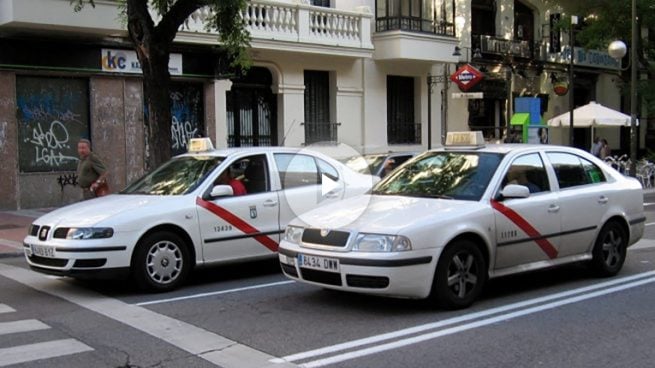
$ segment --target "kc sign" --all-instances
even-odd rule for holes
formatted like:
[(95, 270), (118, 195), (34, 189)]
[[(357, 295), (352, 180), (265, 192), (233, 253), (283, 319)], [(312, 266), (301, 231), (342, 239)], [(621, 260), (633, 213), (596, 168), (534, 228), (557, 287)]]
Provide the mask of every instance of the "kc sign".
[(466, 91), (468, 90), (480, 82), (483, 78), (483, 74), (473, 66), (466, 64), (453, 73), (450, 77), (453, 82), (457, 84), (461, 91)]

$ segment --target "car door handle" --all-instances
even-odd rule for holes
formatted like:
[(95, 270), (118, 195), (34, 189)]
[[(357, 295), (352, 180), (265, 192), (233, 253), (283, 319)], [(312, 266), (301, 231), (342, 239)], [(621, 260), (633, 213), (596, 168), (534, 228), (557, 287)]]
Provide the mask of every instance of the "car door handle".
[(278, 201), (276, 200), (266, 200), (263, 204), (264, 207), (274, 207), (278, 205)]
[(609, 199), (605, 196), (603, 195), (599, 197), (598, 202), (600, 204), (607, 204)]
[(340, 196), (341, 192), (341, 190), (334, 190), (325, 194), (325, 197), (328, 198), (338, 198)]
[(560, 207), (561, 206), (555, 205), (550, 205), (548, 209), (548, 212), (551, 213), (555, 213), (559, 211)]

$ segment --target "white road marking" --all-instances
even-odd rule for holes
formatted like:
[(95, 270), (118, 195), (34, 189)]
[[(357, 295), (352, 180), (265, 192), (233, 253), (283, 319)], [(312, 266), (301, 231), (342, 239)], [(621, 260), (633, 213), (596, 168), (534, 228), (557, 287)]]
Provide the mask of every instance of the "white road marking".
[(42, 359), (52, 358), (67, 355), (79, 353), (93, 350), (92, 348), (74, 339), (65, 339), (46, 342), (24, 345), (8, 348), (4, 348), (0, 349), (0, 367), (21, 363)]
[(655, 202), (646, 202), (642, 205), (644, 206), (648, 206), (655, 205)]
[(645, 226), (650, 226), (655, 225), (655, 222), (651, 223), (646, 223)]
[(107, 297), (98, 293), (57, 280), (48, 279), (37, 273), (18, 267), (11, 266), (0, 263), (0, 275), (14, 280), (42, 292), (53, 295), (87, 309), (141, 331), (166, 342), (176, 347), (224, 368), (248, 368), (283, 367), (288, 368), (297, 366), (291, 363), (277, 364), (269, 363), (275, 357), (241, 344), (209, 331), (138, 306), (125, 303), (119, 300)]
[(30, 319), (28, 320), (15, 321), (7, 322), (0, 322), (0, 335), (41, 330), (48, 329), (51, 327), (35, 319)]
[(15, 312), (15, 309), (12, 308), (5, 304), (1, 304), (0, 302), (0, 314), (2, 313), (6, 313)]
[[(601, 283), (528, 300), (498, 307), (478, 312), (467, 314), (449, 319), (426, 324), (360, 339), (342, 343), (322, 348), (290, 355), (275, 360), (272, 362), (281, 362), (285, 361), (292, 362), (313, 358), (341, 351), (350, 350), (359, 347), (423, 332), (477, 319), (483, 318), (517, 309), (525, 308), (535, 304), (543, 303), (586, 293), (620, 284), (655, 276), (655, 271), (651, 271), (630, 276), (615, 279)], [(655, 279), (647, 279), (652, 283)]]
[(22, 251), (24, 247), (22, 243), (21, 242), (13, 241), (8, 239), (4, 239), (0, 238), (0, 244), (13, 248), (14, 248), (17, 250)]
[(245, 287), (212, 292), (196, 294), (180, 297), (156, 300), (137, 303), (135, 305), (141, 306), (148, 305), (170, 302), (192, 299), (205, 297), (238, 292), (257, 289), (270, 287), (284, 285), (296, 282), (290, 279), (289, 281), (284, 281), (265, 284), (262, 284)]
[(314, 368), (345, 361), (394, 349), (423, 342), (429, 340), (473, 329), (520, 317), (564, 306), (570, 304), (605, 295), (618, 292), (650, 283), (655, 282), (655, 278), (649, 278), (610, 288), (557, 301), (551, 303), (524, 309), (509, 313), (442, 330), (412, 337), (380, 345), (327, 358), (313, 361), (300, 365), (304, 368)]

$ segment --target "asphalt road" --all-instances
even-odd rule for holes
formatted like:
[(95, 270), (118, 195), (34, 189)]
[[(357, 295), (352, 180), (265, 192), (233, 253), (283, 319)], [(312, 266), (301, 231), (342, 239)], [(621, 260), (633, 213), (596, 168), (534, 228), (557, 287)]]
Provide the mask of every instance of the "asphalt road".
[(289, 281), (281, 275), (276, 262), (262, 262), (209, 269), (195, 273), (189, 285), (174, 292), (162, 294), (142, 294), (123, 282), (84, 282), (42, 276), (27, 270), (23, 258), (0, 259), (0, 367), (16, 361), (22, 367), (292, 367), (508, 367), (652, 367), (655, 355), (652, 345), (654, 339), (655, 301), (655, 194), (645, 197), (647, 215), (646, 240), (630, 250), (625, 266), (618, 276), (604, 279), (594, 278), (583, 264), (492, 280), (480, 300), (469, 309), (457, 311), (442, 311), (428, 302), (372, 297), (330, 291)]

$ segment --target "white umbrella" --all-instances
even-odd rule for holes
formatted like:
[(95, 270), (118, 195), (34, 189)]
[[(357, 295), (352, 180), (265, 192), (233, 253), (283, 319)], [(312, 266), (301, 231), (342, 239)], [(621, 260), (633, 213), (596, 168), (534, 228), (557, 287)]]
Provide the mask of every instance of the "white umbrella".
[[(574, 127), (592, 127), (630, 126), (631, 122), (631, 116), (609, 108), (593, 101), (588, 104), (574, 109)], [(565, 113), (548, 120), (548, 125), (554, 127), (562, 126), (563, 127), (569, 127), (570, 116), (570, 112)]]

